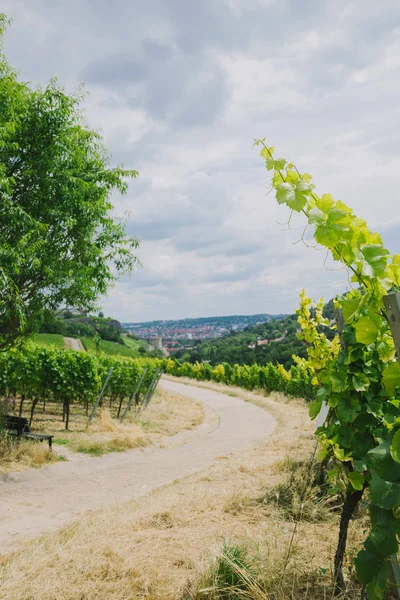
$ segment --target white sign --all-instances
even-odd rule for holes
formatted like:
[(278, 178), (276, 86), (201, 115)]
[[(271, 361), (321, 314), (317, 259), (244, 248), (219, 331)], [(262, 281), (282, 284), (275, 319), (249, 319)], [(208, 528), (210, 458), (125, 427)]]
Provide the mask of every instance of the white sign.
[(330, 407), (328, 405), (325, 401), (323, 401), (321, 407), (321, 408), (316, 420), (316, 428), (318, 428), (322, 426), (325, 422), (329, 412)]

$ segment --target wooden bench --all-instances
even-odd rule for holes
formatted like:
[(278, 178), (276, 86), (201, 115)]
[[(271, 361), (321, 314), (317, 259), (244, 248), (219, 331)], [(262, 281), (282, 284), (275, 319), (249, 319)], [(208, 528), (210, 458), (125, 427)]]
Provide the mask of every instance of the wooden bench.
[(6, 415), (4, 425), (5, 423), (5, 428), (10, 434), (19, 438), (23, 437), (29, 439), (40, 441), (48, 440), (49, 449), (52, 450), (52, 440), (54, 436), (46, 434), (36, 434), (31, 432), (27, 418), (10, 415)]

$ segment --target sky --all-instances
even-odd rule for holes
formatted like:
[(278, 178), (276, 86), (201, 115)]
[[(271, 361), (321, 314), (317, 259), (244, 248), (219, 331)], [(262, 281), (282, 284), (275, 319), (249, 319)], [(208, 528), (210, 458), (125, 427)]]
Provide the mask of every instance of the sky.
[(289, 157), (301, 171), (311, 172), (319, 194), (327, 192), (353, 207), (382, 237), (392, 253), (400, 252), (400, 100), (400, 3), (396, 0), (300, 0), (113, 0), (2, 0), (1, 10), (14, 20), (6, 35), (4, 49), (9, 62), (19, 71), (21, 78), (37, 86), (56, 76), (69, 92), (84, 82), (87, 93), (85, 108), (88, 125), (101, 131), (114, 163), (138, 170), (141, 176), (131, 183), (126, 197), (113, 196), (116, 217), (125, 217), (128, 232), (142, 240), (138, 254), (143, 267), (123, 277), (100, 303), (105, 313), (122, 321), (136, 321), (236, 314), (291, 313), (297, 305), (300, 290), (305, 288), (309, 296), (330, 298), (349, 288), (347, 274), (325, 259), (325, 252), (299, 243), (304, 225), (300, 220), (287, 227), (287, 210), (277, 205), (273, 194), (269, 194), (270, 176), (252, 142), (264, 136), (280, 156)]

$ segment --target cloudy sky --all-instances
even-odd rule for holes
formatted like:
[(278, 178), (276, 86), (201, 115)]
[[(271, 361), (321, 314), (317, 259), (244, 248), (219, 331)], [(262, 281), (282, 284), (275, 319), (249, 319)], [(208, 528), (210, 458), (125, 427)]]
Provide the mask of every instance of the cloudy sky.
[(101, 130), (115, 162), (139, 170), (140, 175), (124, 198), (115, 197), (116, 215), (127, 215), (129, 232), (141, 238), (140, 258), (143, 268), (122, 279), (101, 303), (106, 313), (127, 321), (235, 314), (291, 312), (303, 287), (313, 296), (329, 298), (346, 288), (346, 274), (331, 264), (324, 268), (324, 253), (295, 243), (301, 235), (301, 222), (289, 230), (284, 224), (288, 213), (268, 194), (269, 176), (252, 144), (255, 137), (264, 137), (302, 170), (312, 173), (319, 192), (329, 192), (352, 206), (376, 230), (380, 231), (392, 252), (400, 252), (400, 4), (398, 0), (280, 0), (113, 0), (2, 0), (1, 10), (14, 20), (5, 39), (5, 54), (24, 80), (42, 84), (55, 75), (69, 91), (84, 81), (88, 91), (86, 105), (88, 124)]

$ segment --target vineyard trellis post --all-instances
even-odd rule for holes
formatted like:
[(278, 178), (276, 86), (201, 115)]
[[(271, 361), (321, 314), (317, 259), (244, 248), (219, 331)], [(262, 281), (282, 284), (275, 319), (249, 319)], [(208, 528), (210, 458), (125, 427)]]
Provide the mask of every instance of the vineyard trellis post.
[[(396, 350), (398, 360), (400, 361), (400, 293), (392, 293), (384, 296), (384, 303), (388, 320), (391, 330)], [(391, 583), (392, 592), (396, 598), (400, 599), (400, 567), (397, 556), (392, 556), (390, 563), (390, 571), (392, 580)]]
[(104, 382), (103, 386), (101, 390), (94, 406), (88, 420), (88, 425), (89, 425), (95, 414), (98, 406), (100, 402), (108, 384), (108, 383), (113, 371), (113, 367), (111, 367)]
[(148, 371), (149, 367), (146, 367), (143, 372), (139, 381), (134, 391), (131, 395), (129, 399), (128, 403), (122, 416), (120, 420), (122, 422), (130, 409), (134, 398), (135, 398), (140, 389), (146, 375)]
[(144, 400), (142, 404), (142, 410), (146, 408), (150, 402), (151, 399), (157, 386), (162, 374), (162, 370), (161, 369), (157, 369), (151, 382), (146, 393)]

